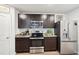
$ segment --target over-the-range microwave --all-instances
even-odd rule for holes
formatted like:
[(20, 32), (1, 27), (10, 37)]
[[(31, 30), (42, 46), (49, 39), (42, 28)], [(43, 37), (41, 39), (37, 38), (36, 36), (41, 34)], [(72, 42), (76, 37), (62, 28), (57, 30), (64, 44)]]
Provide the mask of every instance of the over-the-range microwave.
[(30, 28), (43, 28), (43, 21), (30, 21)]

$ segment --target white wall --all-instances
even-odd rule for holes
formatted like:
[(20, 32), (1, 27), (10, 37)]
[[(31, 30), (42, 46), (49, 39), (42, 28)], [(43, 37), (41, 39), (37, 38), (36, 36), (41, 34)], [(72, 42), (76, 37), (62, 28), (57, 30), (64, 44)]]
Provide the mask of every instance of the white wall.
[(18, 13), (20, 13), (20, 11), (16, 10), (15, 11), (15, 34), (19, 33), (20, 31), (18, 28)]
[(12, 27), (12, 31), (10, 32), (12, 32), (11, 36), (11, 40), (10, 44), (11, 42), (10, 47), (10, 54), (15, 54), (15, 9), (14, 8), (10, 8), (10, 10), (12, 21), (12, 25), (11, 23)]
[(7, 6), (10, 8), (11, 20), (11, 34), (10, 47), (10, 54), (13, 55), (15, 54), (15, 9), (12, 7)]
[(10, 10), (11, 18), (12, 18), (12, 22), (11, 27), (12, 25), (12, 32), (11, 30), (12, 34), (11, 36), (11, 40), (10, 44), (11, 42), (10, 49), (10, 54), (13, 55), (11, 54), (16, 54), (15, 49), (15, 37), (16, 33), (20, 32), (20, 29), (18, 29), (18, 13), (20, 13), (20, 11), (14, 8), (9, 6)]
[[(76, 9), (66, 14), (68, 18), (67, 17), (67, 21), (72, 22), (72, 20), (76, 20), (78, 23), (78, 55), (79, 53), (79, 8)], [(72, 34), (74, 34), (73, 31)], [(72, 28), (71, 29), (72, 31)]]

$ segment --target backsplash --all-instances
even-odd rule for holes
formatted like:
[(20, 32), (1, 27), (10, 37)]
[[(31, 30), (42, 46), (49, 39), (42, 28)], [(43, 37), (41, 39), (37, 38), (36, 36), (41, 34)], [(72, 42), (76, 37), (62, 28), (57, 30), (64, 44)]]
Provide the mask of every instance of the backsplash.
[[(47, 30), (51, 29), (51, 30), (54, 34), (54, 28), (36, 28), (34, 29), (29, 29), (29, 32), (34, 32), (38, 30), (39, 31), (45, 33), (47, 32)], [(22, 32), (27, 31), (27, 29), (17, 29), (16, 34), (18, 34)]]

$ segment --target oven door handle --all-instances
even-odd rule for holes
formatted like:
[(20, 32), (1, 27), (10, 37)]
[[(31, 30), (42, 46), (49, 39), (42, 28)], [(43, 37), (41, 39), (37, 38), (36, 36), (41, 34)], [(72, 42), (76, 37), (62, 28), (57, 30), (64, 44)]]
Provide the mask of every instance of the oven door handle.
[(43, 38), (29, 38), (32, 39), (45, 39)]

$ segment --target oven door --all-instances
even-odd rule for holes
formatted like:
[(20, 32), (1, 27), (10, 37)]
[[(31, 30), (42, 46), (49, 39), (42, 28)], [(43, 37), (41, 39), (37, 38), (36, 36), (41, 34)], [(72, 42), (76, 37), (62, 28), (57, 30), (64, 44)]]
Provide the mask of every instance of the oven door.
[(44, 46), (44, 40), (42, 39), (30, 39), (30, 47), (40, 47)]
[(44, 42), (43, 44), (44, 40), (43, 42), (44, 39), (30, 39), (30, 53), (43, 53), (44, 51)]

